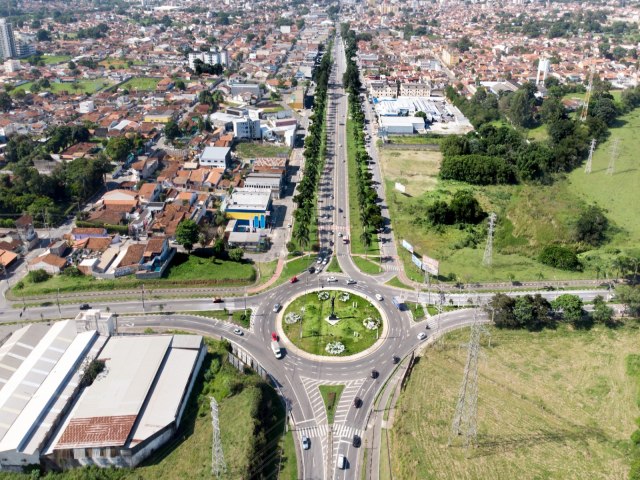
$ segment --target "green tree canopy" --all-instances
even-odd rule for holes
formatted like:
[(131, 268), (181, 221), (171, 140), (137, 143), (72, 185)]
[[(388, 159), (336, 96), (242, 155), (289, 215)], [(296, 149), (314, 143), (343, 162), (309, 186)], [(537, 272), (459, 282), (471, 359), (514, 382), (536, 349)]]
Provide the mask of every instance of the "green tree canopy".
[(177, 227), (175, 236), (176, 240), (179, 244), (183, 245), (186, 250), (189, 251), (192, 249), (194, 244), (198, 241), (199, 235), (199, 230), (198, 226), (194, 220), (188, 219), (184, 219)]

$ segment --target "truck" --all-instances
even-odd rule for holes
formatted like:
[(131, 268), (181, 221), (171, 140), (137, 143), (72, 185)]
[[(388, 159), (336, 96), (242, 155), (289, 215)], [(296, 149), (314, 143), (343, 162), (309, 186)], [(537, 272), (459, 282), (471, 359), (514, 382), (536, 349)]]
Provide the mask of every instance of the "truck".
[(392, 298), (392, 302), (395, 307), (399, 310), (401, 311), (403, 310), (403, 306), (404, 304), (402, 299), (396, 296), (395, 296), (393, 297)]
[(278, 359), (282, 358), (282, 353), (281, 348), (279, 344), (279, 342), (274, 340), (274, 341), (271, 342), (271, 348), (276, 358)]

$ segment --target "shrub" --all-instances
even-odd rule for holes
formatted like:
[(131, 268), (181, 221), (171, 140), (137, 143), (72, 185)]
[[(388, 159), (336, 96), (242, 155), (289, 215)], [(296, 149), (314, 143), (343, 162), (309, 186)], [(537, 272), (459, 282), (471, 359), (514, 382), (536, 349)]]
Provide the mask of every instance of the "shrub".
[(467, 155), (445, 157), (442, 163), (440, 173), (440, 178), (445, 179), (456, 180), (478, 185), (501, 184), (511, 184), (516, 183), (516, 179), (514, 169), (507, 161), (499, 157), (473, 154)]
[(33, 283), (41, 283), (47, 281), (51, 276), (49, 273), (42, 269), (37, 269), (39, 270), (34, 270), (29, 272), (27, 276), (28, 280)]
[(576, 254), (571, 249), (557, 245), (548, 245), (539, 253), (538, 260), (543, 264), (559, 269), (576, 271), (581, 270), (582, 266)]
[(582, 211), (582, 212), (576, 223), (576, 239), (581, 242), (596, 246), (602, 243), (605, 239), (606, 233), (609, 226), (608, 220), (603, 211), (599, 207), (592, 205)]

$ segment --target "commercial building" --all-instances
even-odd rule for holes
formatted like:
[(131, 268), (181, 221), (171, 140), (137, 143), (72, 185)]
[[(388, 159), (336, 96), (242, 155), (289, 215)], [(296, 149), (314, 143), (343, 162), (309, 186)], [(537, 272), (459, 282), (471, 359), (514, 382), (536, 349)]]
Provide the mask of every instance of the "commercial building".
[(7, 59), (13, 58), (17, 56), (17, 52), (15, 38), (13, 32), (12, 26), (5, 18), (0, 18), (0, 57)]
[(200, 166), (207, 167), (227, 169), (230, 163), (230, 153), (231, 149), (228, 147), (215, 147), (207, 146), (201, 154), (199, 160)]
[(244, 187), (247, 188), (259, 191), (270, 191), (275, 199), (279, 199), (281, 195), (283, 187), (283, 177), (281, 174), (273, 173), (249, 173), (244, 182)]
[(222, 209), (230, 219), (234, 219), (248, 223), (253, 228), (266, 228), (267, 218), (270, 214), (271, 204), (271, 191), (261, 191), (248, 188), (236, 188), (232, 194), (225, 199), (222, 205)]
[(87, 465), (129, 467), (134, 467), (158, 449), (175, 434), (180, 424), (187, 402), (206, 352), (202, 337), (194, 335), (146, 335), (129, 337), (125, 336), (111, 337), (97, 357), (105, 366), (103, 371), (90, 386), (84, 389), (55, 432), (44, 454), (46, 459), (61, 468), (67, 468)]
[(424, 130), (425, 126), (424, 118), (418, 117), (399, 117), (383, 116), (379, 118), (380, 129), (387, 134), (407, 134), (409, 135)]

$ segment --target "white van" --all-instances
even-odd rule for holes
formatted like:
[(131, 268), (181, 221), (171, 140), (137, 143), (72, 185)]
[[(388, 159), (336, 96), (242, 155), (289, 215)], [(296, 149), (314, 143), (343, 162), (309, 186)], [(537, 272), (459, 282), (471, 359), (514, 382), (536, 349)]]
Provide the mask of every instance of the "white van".
[(346, 458), (343, 454), (339, 454), (337, 460), (337, 468), (343, 470), (346, 468)]
[(280, 346), (278, 342), (276, 341), (272, 341), (271, 344), (271, 348), (276, 358), (279, 359), (282, 357), (282, 354)]

